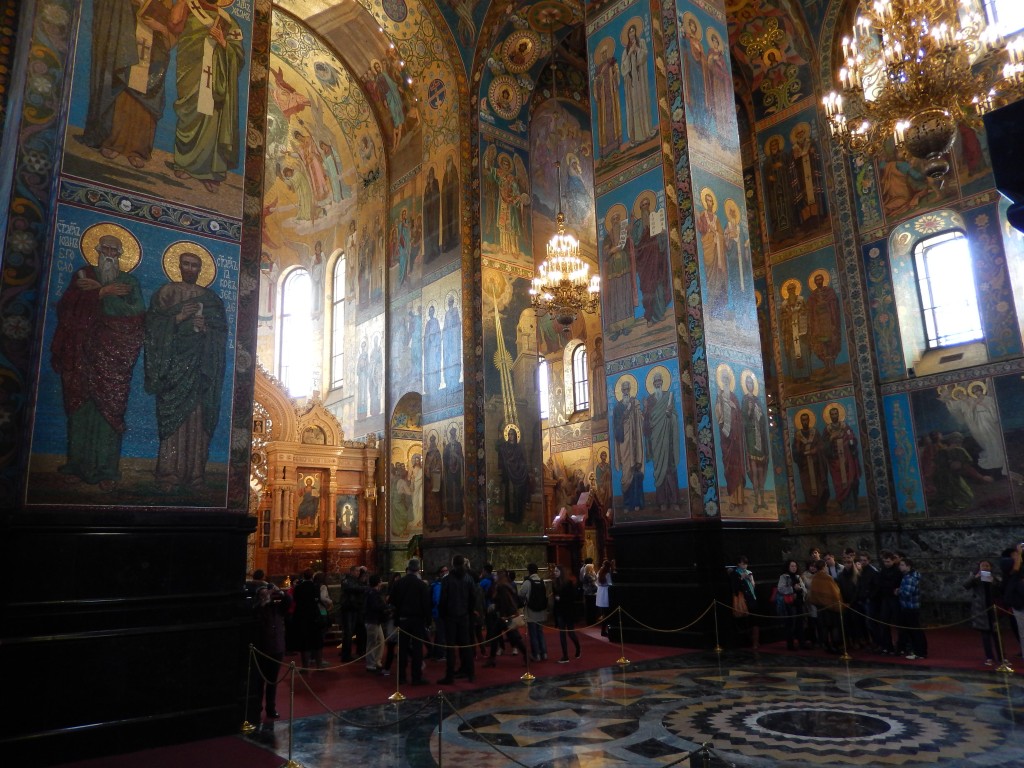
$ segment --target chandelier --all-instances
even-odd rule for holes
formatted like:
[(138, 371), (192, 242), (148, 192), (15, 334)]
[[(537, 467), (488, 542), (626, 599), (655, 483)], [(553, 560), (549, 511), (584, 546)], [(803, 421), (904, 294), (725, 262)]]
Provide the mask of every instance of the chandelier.
[(539, 266), (529, 291), (532, 307), (541, 312), (549, 312), (566, 332), (581, 311), (592, 312), (596, 309), (599, 299), (600, 279), (599, 275), (590, 275), (590, 265), (579, 257), (579, 244), (575, 237), (565, 232), (565, 216), (561, 209), (560, 163), (555, 164), (558, 177), (558, 201), (559, 207), (556, 218), (557, 230), (546, 246), (547, 257)]
[(985, 19), (978, 0), (878, 0), (862, 3), (850, 37), (842, 39), (844, 62), (837, 75), (842, 93), (831, 92), (823, 100), (831, 135), (851, 153), (879, 155), (890, 140), (900, 155), (924, 161), (927, 176), (939, 180), (950, 170), (946, 156), (956, 139), (959, 124), (966, 121), (977, 128), (982, 115), (1024, 93), (1024, 39), (1019, 37), (1007, 43)]

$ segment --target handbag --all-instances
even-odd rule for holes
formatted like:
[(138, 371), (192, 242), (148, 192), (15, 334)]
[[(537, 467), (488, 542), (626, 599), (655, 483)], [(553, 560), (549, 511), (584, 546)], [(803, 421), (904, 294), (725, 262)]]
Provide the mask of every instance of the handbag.
[(527, 622), (525, 616), (522, 614), (516, 614), (508, 619), (508, 629), (517, 630), (525, 627)]
[(795, 603), (796, 597), (795, 593), (791, 593), (783, 596), (783, 602), (787, 605), (791, 605)]
[(318, 599), (318, 613), (316, 619), (316, 626), (323, 628), (329, 626), (330, 622), (327, 608)]
[(742, 618), (749, 615), (749, 609), (746, 601), (744, 597), (741, 593), (734, 593), (732, 601), (732, 613), (735, 618)]

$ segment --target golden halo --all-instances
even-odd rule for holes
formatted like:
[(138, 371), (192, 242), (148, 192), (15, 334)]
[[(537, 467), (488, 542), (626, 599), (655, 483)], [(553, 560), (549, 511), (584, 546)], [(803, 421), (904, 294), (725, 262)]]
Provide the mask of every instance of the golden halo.
[(763, 293), (759, 290), (755, 289), (755, 301), (756, 307), (761, 308), (763, 301)]
[(638, 386), (636, 378), (631, 374), (626, 373), (619, 377), (615, 384), (614, 388), (616, 400), (619, 401), (623, 400), (622, 388), (623, 382), (629, 382), (631, 385), (631, 392), (633, 397), (635, 397), (638, 391)]
[[(528, 71), (538, 59), (540, 46), (537, 32), (527, 29), (514, 32), (504, 41), (502, 53), (502, 60), (507, 70), (515, 74), (519, 74)], [(522, 55), (521, 60), (516, 62), (511, 57), (519, 53), (518, 48), (522, 43), (526, 43), (526, 50)]]
[(712, 213), (717, 212), (718, 206), (718, 202), (717, 197), (714, 192), (710, 187), (704, 187), (700, 192), (699, 197), (700, 203), (703, 205), (706, 196), (710, 195), (712, 199), (712, 205), (711, 209)]
[(405, 459), (405, 451), (399, 446), (395, 446), (392, 450), (392, 457), (393, 463), (397, 464), (398, 463)]
[(706, 33), (706, 38), (710, 46), (713, 39), (717, 39), (720, 46), (724, 47), (722, 39), (717, 29), (709, 26)]
[(969, 396), (974, 397), (976, 396), (970, 391), (976, 386), (980, 386), (982, 396), (986, 395), (988, 391), (988, 387), (985, 380), (975, 380), (968, 383), (966, 387)]
[(103, 222), (92, 225), (83, 233), (80, 243), (80, 249), (85, 260), (92, 266), (97, 266), (98, 262), (97, 246), (101, 236), (115, 236), (122, 244), (122, 252), (119, 258), (119, 267), (122, 272), (131, 272), (141, 262), (141, 247), (136, 237), (128, 230), (122, 226), (109, 222)]
[(630, 28), (635, 28), (637, 39), (642, 38), (643, 32), (643, 20), (638, 16), (629, 20), (623, 27), (620, 33), (620, 42), (625, 46), (628, 41), (628, 32)]
[(795, 143), (795, 139), (797, 132), (801, 129), (805, 129), (810, 136), (810, 132), (811, 134), (809, 122), (803, 121), (796, 124), (791, 130), (789, 136), (791, 141)]
[(461, 431), (461, 424), (458, 422), (450, 422), (445, 428), (445, 436), (449, 435), (453, 428), (456, 432), (456, 440), (460, 440), (462, 436)]
[(202, 246), (190, 241), (179, 241), (169, 245), (162, 256), (163, 269), (168, 278), (173, 282), (181, 282), (181, 277), (179, 260), (181, 253), (192, 253), (198, 256), (202, 262), (202, 267), (196, 283), (202, 287), (208, 287), (216, 277), (216, 269), (213, 258), (207, 249)]
[(782, 151), (785, 147), (785, 138), (780, 134), (773, 134), (767, 138), (764, 144), (764, 150), (766, 156), (771, 154), (770, 149), (773, 144), (780, 144), (779, 151)]
[[(847, 412), (844, 406), (838, 402), (831, 402), (822, 409), (823, 419), (825, 419), (826, 415), (830, 414), (831, 409), (835, 408), (839, 413), (839, 418), (840, 422), (845, 422), (847, 416)], [(825, 423), (831, 423), (829, 420)]]
[(421, 455), (421, 446), (417, 445), (411, 445), (407, 453), (407, 459), (410, 467), (412, 466), (414, 457)]
[(453, 306), (457, 308), (460, 307), (460, 299), (458, 291), (453, 288), (446, 293), (445, 298), (445, 305), (441, 308), (446, 310), (448, 302), (448, 299), (454, 299)]
[(791, 286), (795, 288), (795, 294), (799, 297), (802, 293), (802, 289), (803, 285), (802, 282), (795, 278), (791, 278), (783, 281), (781, 288), (781, 294), (785, 300), (788, 295), (788, 290)]
[(739, 221), (740, 217), (740, 210), (735, 200), (731, 198), (726, 198), (724, 205), (724, 209), (726, 216), (729, 221)]
[(831, 276), (827, 269), (821, 268), (811, 272), (808, 278), (808, 285), (811, 290), (816, 290), (815, 283), (815, 279), (819, 274), (823, 276), (823, 287), (829, 285), (831, 280)]
[(798, 430), (802, 429), (801, 422), (801, 417), (805, 414), (809, 415), (809, 420), (808, 427), (812, 429), (815, 425), (817, 420), (815, 414), (810, 409), (804, 408), (797, 412), (794, 416), (793, 422), (796, 429)]
[(688, 11), (682, 14), (682, 23), (684, 37), (690, 38), (689, 29), (689, 22), (692, 21), (697, 26), (697, 34), (695, 39), (699, 40), (703, 38), (703, 28), (700, 22), (692, 12)]
[(654, 191), (650, 190), (645, 190), (639, 194), (634, 202), (632, 210), (634, 219), (639, 219), (641, 216), (641, 211), (640, 204), (645, 199), (649, 200), (650, 204), (650, 209), (652, 212), (658, 210), (657, 197)]
[(604, 37), (595, 48), (595, 61), (601, 61), (601, 54), (604, 53), (609, 57), (613, 56), (616, 46), (613, 37)]
[(759, 382), (757, 376), (753, 370), (749, 369), (744, 369), (741, 373), (740, 378), (741, 384), (741, 388), (744, 383), (749, 380), (753, 381), (752, 395), (757, 396), (759, 393)]
[(950, 392), (951, 399), (956, 400), (960, 399), (963, 397), (967, 396), (967, 390), (961, 385), (957, 383)]
[(438, 433), (436, 429), (431, 429), (426, 434), (427, 441), (424, 445), (429, 445), (429, 437), (433, 437), (436, 443), (439, 439)]
[(622, 222), (628, 222), (629, 217), (626, 207), (621, 203), (616, 203), (607, 210), (604, 220), (606, 233), (610, 235), (614, 238), (618, 238), (618, 232), (612, 233), (611, 230), (611, 223), (612, 214), (616, 212), (620, 213), (620, 227)]
[(735, 387), (735, 376), (733, 371), (727, 363), (720, 363), (716, 370), (716, 381), (720, 389), (725, 390), (734, 391)]
[(656, 391), (653, 382), (654, 377), (656, 373), (660, 373), (663, 378), (663, 390), (667, 390), (671, 384), (672, 380), (671, 375), (666, 367), (662, 365), (659, 365), (654, 367), (649, 371), (645, 381), (647, 392), (652, 393)]
[(779, 48), (774, 47), (766, 49), (762, 55), (762, 61), (766, 69), (774, 65), (768, 64), (768, 54), (773, 52), (776, 56), (776, 62), (780, 65), (783, 61), (783, 55)]
[(233, 4), (234, 0), (215, 0), (216, 4), (219, 8), (225, 8), (229, 7)]
[(517, 437), (517, 443), (522, 443), (522, 434), (520, 428), (514, 423), (505, 424), (503, 431), (503, 437), (507, 443), (508, 442), (510, 433), (515, 430)]

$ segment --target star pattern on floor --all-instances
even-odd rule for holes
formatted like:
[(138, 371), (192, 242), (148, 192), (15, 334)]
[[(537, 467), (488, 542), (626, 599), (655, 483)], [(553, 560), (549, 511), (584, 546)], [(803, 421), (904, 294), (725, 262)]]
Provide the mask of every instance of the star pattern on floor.
[(858, 686), (863, 690), (875, 693), (910, 694), (919, 700), (932, 702), (949, 698), (974, 697), (989, 697), (1005, 695), (1007, 690), (1007, 680), (996, 678), (986, 680), (975, 678), (954, 677), (949, 675), (893, 676), (881, 675), (860, 680)]
[(718, 673), (694, 675), (693, 679), (699, 683), (723, 690), (775, 690), (796, 692), (815, 688), (835, 686), (834, 676), (827, 674), (817, 674), (812, 670), (791, 670), (783, 669), (767, 671), (756, 671), (729, 669)]
[(556, 709), (537, 709), (497, 712), (469, 719), (460, 725), (459, 732), (470, 738), (474, 735), (485, 741), (513, 747), (533, 747), (544, 746), (553, 741), (559, 744), (593, 744), (613, 741), (637, 729), (636, 717), (614, 717), (600, 716), (585, 709), (560, 708)]

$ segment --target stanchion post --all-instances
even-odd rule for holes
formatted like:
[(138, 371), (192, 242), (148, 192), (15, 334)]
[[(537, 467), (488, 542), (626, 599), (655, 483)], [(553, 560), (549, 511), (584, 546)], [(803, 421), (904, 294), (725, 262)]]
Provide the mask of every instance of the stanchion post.
[(526, 665), (526, 672), (520, 677), (521, 681), (528, 684), (533, 682), (536, 678), (530, 671), (530, 657), (529, 624), (529, 620), (527, 620), (527, 641), (525, 644), (524, 649)]
[[(396, 691), (388, 697), (388, 702), (397, 703), (407, 700), (400, 690), (400, 679), (404, 671), (404, 663), (401, 653), (401, 643), (400, 639), (403, 631), (399, 626), (395, 630), (398, 634), (398, 650), (396, 654), (396, 658), (399, 666), (398, 673), (395, 675)], [(416, 672), (422, 676), (422, 671), (412, 670)], [(416, 641), (415, 636), (411, 640)], [(418, 677), (413, 679), (419, 679)]]
[(848, 653), (845, 628), (844, 613), (844, 605), (840, 599), (839, 605), (839, 609), (841, 632), (843, 647), (843, 652), (839, 659), (844, 661), (848, 661), (852, 660), (852, 656)]
[(714, 619), (715, 637), (715, 645), (713, 649), (715, 653), (720, 654), (723, 652), (723, 648), (720, 644), (720, 638), (718, 620), (718, 601), (715, 599), (712, 604), (712, 610)]
[(248, 734), (255, 732), (256, 726), (248, 721), (248, 708), (250, 705), (250, 698), (251, 692), (250, 690), (252, 675), (253, 650), (254, 646), (250, 643), (248, 647), (249, 649), (247, 669), (247, 679), (245, 703), (245, 711), (243, 723), (241, 726), (241, 733)]
[(1006, 674), (1013, 674), (1014, 670), (1008, 661), (1007, 656), (1003, 648), (998, 611), (998, 606), (994, 604), (991, 607), (993, 618), (993, 623), (997, 641), (997, 647), (1000, 657), (1001, 662), (995, 671)]
[(293, 731), (294, 719), (295, 684), (296, 666), (294, 660), (290, 664), (290, 690), (289, 695), (290, 699), (289, 708), (288, 739), (288, 758), (281, 768), (302, 768), (301, 764), (293, 759), (293, 745), (294, 735)]
[(620, 658), (615, 662), (620, 666), (626, 666), (630, 664), (630, 660), (625, 657), (624, 652), (624, 647), (622, 623), (622, 609), (620, 605), (617, 608), (619, 623), (620, 654)]

